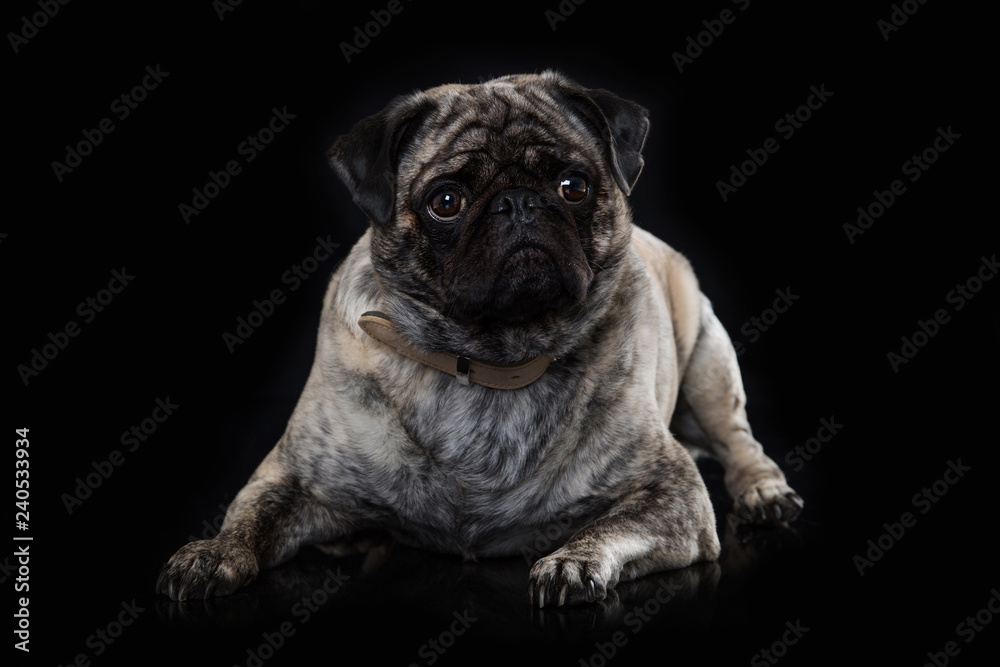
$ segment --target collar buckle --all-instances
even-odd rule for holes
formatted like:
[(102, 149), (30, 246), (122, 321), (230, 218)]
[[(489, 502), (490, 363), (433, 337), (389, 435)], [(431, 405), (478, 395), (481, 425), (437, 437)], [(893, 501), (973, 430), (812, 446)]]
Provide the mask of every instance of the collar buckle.
[(456, 378), (461, 385), (468, 386), (470, 382), (471, 361), (468, 357), (458, 356), (456, 363)]

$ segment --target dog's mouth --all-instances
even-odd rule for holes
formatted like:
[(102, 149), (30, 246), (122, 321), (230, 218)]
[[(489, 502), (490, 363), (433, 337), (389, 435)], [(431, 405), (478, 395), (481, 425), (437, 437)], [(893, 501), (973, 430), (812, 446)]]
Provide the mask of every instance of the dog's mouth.
[(556, 259), (554, 251), (540, 244), (532, 242), (527, 242), (510, 249), (499, 262), (500, 271), (498, 279), (506, 273), (512, 272), (527, 278), (547, 273), (554, 270), (558, 273), (559, 264)]
[(556, 312), (585, 298), (588, 286), (580, 277), (581, 271), (573, 267), (573, 260), (560, 259), (566, 254), (533, 239), (516, 243), (493, 258), (482, 257), (480, 262), (458, 275), (465, 277), (453, 283), (447, 312), (456, 322), (489, 326), (532, 322), (547, 313)]
[(568, 260), (560, 259), (563, 255), (538, 242), (523, 242), (508, 250), (497, 264), (497, 272), (489, 291), (488, 304), (484, 314), (488, 319), (529, 320), (544, 312), (558, 310), (582, 301), (586, 297), (587, 283), (572, 258)]
[(532, 285), (541, 286), (541, 283), (552, 281), (560, 282), (562, 277), (561, 263), (556, 257), (560, 255), (549, 247), (535, 241), (527, 241), (518, 244), (506, 251), (496, 265), (496, 277), (494, 281), (494, 289), (506, 283), (509, 288), (530, 290)]

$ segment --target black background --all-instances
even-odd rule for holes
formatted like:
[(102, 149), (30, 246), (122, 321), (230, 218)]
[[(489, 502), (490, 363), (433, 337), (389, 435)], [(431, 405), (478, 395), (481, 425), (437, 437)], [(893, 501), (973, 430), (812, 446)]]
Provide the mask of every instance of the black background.
[[(591, 0), (552, 27), (546, 13), (559, 4), (408, 3), (348, 64), (340, 48), (386, 4), (246, 1), (221, 17), (210, 1), (165, 7), (142, 3), (69, 3), (23, 44), (6, 52), (6, 199), (13, 205), (0, 227), (7, 388), (3, 419), (11, 451), (17, 427), (30, 428), (30, 530), (30, 551), (31, 656), (14, 651), (17, 664), (69, 664), (81, 654), (93, 664), (240, 664), (287, 620), (296, 631), (264, 664), (430, 664), (420, 645), (448, 630), (453, 612), (470, 611), (478, 619), (435, 664), (586, 664), (617, 629), (626, 640), (607, 664), (689, 662), (744, 664), (782, 638), (788, 621), (810, 628), (780, 664), (922, 664), (952, 640), (961, 651), (954, 664), (978, 664), (996, 648), (1000, 622), (988, 625), (967, 644), (956, 625), (983, 608), (1000, 581), (993, 544), (996, 429), (986, 426), (997, 410), (1000, 281), (989, 281), (960, 311), (946, 297), (998, 251), (995, 211), (987, 205), (996, 176), (992, 123), (983, 122), (994, 77), (986, 71), (989, 20), (977, 12), (930, 1), (885, 39), (877, 23), (894, 12), (889, 2), (849, 10), (830, 3), (688, 2), (683, 9)], [(638, 631), (603, 608), (534, 616), (524, 601), (528, 566), (520, 559), (471, 565), (402, 549), (392, 552), (385, 567), (364, 574), (360, 558), (337, 560), (309, 552), (241, 595), (212, 606), (171, 604), (152, 593), (160, 565), (192, 535), (202, 535), (281, 434), (309, 371), (325, 282), (366, 225), (324, 160), (334, 138), (402, 92), (547, 67), (637, 101), (651, 111), (645, 169), (631, 198), (636, 220), (687, 255), (741, 355), (754, 432), (808, 503), (796, 533), (767, 534), (748, 552), (728, 539), (718, 586), (669, 603)], [(277, 288), (287, 299), (231, 354), (221, 336)], [(234, 158), (243, 170), (187, 225), (177, 208)], [(842, 227), (898, 178), (907, 189), (852, 245)], [(781, 148), (724, 202), (715, 185), (772, 136)], [(291, 609), (338, 567), (351, 576), (344, 588), (305, 624)], [(60, 183), (51, 166), (107, 116), (116, 126)], [(853, 560), (908, 510), (917, 522), (860, 577)], [(951, 317), (897, 373), (886, 358), (940, 308)], [(72, 319), (81, 330), (26, 386), (18, 370)], [(736, 17), (681, 73), (671, 57), (728, 8)], [(790, 139), (775, 131), (775, 122), (807, 101), (811, 85), (833, 94)], [(275, 108), (295, 116), (251, 164), (236, 148), (270, 121)], [(940, 127), (960, 136), (915, 183), (901, 165), (933, 143)], [(69, 514), (63, 499), (117, 448), (125, 460)], [(88, 324), (76, 309), (123, 268), (135, 278)], [(959, 460), (971, 469), (924, 515), (911, 500)], [(281, 276), (315, 250), (318, 236), (340, 246), (298, 290)], [(180, 407), (132, 452), (119, 439), (167, 398)], [(169, 73), (123, 121), (110, 105), (142, 81), (148, 66)], [(844, 426), (797, 472), (784, 457), (816, 434), (824, 417)], [(779, 288), (800, 297), (753, 343), (746, 324), (770, 308)], [(142, 611), (111, 644), (91, 639), (133, 601)], [(6, 5), (1, 26), (16, 33), (40, 7), (24, 1)], [(704, 465), (724, 534), (727, 500), (718, 466)], [(14, 594), (13, 541), (1, 577), (11, 600)], [(625, 602), (625, 613), (650, 595)]]

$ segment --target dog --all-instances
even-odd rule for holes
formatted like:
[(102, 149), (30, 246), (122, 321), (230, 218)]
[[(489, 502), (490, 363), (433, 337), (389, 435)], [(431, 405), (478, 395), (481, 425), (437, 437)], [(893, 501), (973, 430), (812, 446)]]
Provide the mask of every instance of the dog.
[(718, 558), (720, 547), (713, 507), (693, 456), (706, 452), (721, 461), (736, 513), (757, 522), (785, 524), (795, 519), (804, 504), (751, 433), (745, 410), (746, 398), (733, 346), (683, 255), (634, 224), (627, 199), (644, 165), (642, 151), (649, 125), (647, 110), (604, 90), (588, 89), (553, 71), (462, 85), (445, 85), (398, 98), (336, 141), (327, 157), (371, 224), (330, 280), (323, 307), (313, 368), (283, 436), (234, 500), (217, 537), (184, 545), (163, 568), (156, 589), (176, 601), (229, 594), (251, 582), (260, 571), (288, 560), (304, 545), (330, 543), (370, 529), (384, 530), (400, 543), (472, 559), (516, 554), (553, 523), (568, 529), (560, 546), (532, 563), (527, 600), (536, 607), (600, 602), (618, 582)]

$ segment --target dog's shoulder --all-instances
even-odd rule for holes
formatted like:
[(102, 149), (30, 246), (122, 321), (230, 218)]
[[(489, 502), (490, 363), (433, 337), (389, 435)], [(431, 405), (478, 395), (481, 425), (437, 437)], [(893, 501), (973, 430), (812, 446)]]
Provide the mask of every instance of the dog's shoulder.
[(363, 312), (384, 310), (370, 258), (370, 232), (366, 232), (357, 242), (331, 276), (325, 295), (317, 333), (316, 354), (311, 374), (304, 393), (316, 393), (330, 400), (344, 391), (329, 391), (331, 387), (341, 389), (356, 384), (364, 384), (373, 369), (372, 350), (379, 346), (361, 328), (359, 321)]
[(642, 261), (651, 280), (654, 293), (664, 302), (670, 314), (676, 343), (679, 366), (685, 368), (692, 352), (700, 331), (704, 301), (695, 273), (687, 258), (650, 232), (634, 226), (632, 240), (632, 245)]
[(360, 313), (378, 308), (379, 295), (370, 256), (370, 241), (371, 231), (367, 230), (358, 240), (348, 255), (338, 267), (331, 278), (324, 300), (323, 309), (323, 319), (332, 325), (336, 322), (354, 324), (358, 336), (362, 333), (356, 321)]

